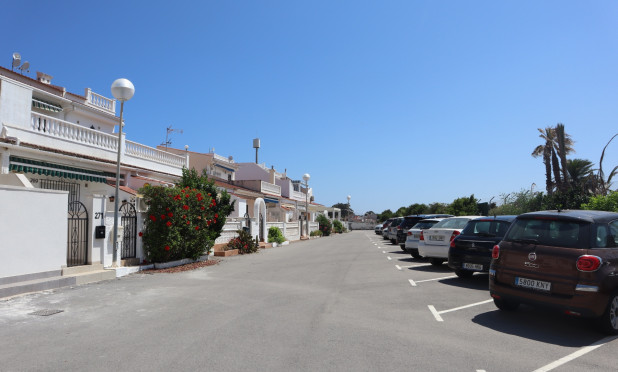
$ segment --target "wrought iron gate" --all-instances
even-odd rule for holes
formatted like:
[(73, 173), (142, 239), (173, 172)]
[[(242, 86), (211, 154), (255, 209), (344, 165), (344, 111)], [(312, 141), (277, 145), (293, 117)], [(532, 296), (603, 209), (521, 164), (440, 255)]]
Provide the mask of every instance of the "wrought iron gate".
[(68, 204), (68, 227), (67, 258), (67, 266), (75, 266), (87, 264), (88, 238), (88, 213), (84, 204), (78, 201), (73, 201)]
[(134, 258), (136, 257), (136, 246), (137, 224), (137, 216), (135, 208), (131, 203), (123, 203), (119, 210), (121, 213), (121, 224), (123, 227), (123, 237), (122, 246), (121, 259)]
[(264, 242), (265, 241), (264, 236), (264, 218), (262, 213), (260, 213), (259, 218), (259, 240), (260, 242)]

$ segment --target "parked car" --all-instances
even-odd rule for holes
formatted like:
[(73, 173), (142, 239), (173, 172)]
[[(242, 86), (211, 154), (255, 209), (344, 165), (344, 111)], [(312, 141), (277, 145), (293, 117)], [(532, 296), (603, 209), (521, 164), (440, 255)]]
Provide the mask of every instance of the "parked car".
[(400, 246), (402, 250), (405, 250), (405, 243), (407, 239), (408, 233), (409, 228), (410, 229), (420, 221), (424, 219), (432, 218), (447, 217), (452, 217), (452, 215), (444, 214), (420, 214), (418, 215), (412, 215), (404, 217), (404, 219), (397, 227), (397, 242)]
[(418, 249), (421, 256), (429, 258), (431, 265), (438, 266), (448, 259), (448, 251), (450, 246), (450, 242), (462, 231), (465, 226), (471, 219), (477, 218), (480, 216), (460, 216), (454, 217), (446, 218), (433, 226), (429, 229), (421, 232), (423, 239), (419, 239)]
[(383, 234), (382, 233), (382, 228), (383, 224), (379, 224), (374, 227), (374, 229), (375, 233), (379, 235)]
[(388, 241), (389, 239), (392, 244), (397, 244), (397, 228), (404, 219), (404, 217), (395, 217), (392, 222), (388, 228)]
[(395, 218), (388, 218), (384, 223), (382, 229), (382, 235), (383, 239), (388, 240), (388, 228)]
[(415, 258), (422, 258), (418, 251), (418, 244), (421, 237), (421, 232), (430, 228), (445, 218), (429, 218), (427, 219), (423, 219), (417, 222), (412, 228), (407, 231), (407, 237), (404, 244), (404, 250), (409, 253)]
[(513, 215), (504, 216), (484, 217), (470, 220), (461, 233), (451, 241), (448, 253), (448, 266), (454, 270), (457, 276), (462, 277), (471, 277), (475, 271), (480, 272), (488, 272), (491, 261), (492, 247), (501, 241), (512, 222), (517, 217)]
[(551, 307), (571, 315), (596, 318), (601, 329), (608, 334), (618, 334), (618, 239), (618, 213), (612, 212), (576, 210), (528, 212), (517, 217), (501, 242), (493, 248), (489, 282), (489, 290), (496, 306), (501, 310), (515, 310), (520, 303)]

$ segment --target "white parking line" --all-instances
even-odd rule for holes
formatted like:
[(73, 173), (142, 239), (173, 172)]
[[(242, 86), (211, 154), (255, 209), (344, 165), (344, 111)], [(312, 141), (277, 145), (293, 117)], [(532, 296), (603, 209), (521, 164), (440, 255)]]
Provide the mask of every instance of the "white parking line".
[(540, 368), (533, 372), (544, 372), (549, 371), (553, 369), (569, 362), (598, 348), (618, 338), (618, 336), (610, 336), (602, 339), (588, 346), (584, 347), (573, 353), (558, 360)]
[(459, 310), (467, 308), (484, 304), (494, 301), (491, 299), (467, 305), (462, 306), (455, 308), (441, 311), (437, 311), (433, 305), (428, 305), (428, 307), (431, 312), (434, 316), (435, 319), (439, 322), (443, 322), (443, 318), (441, 317), (441, 313), (442, 314)]
[(435, 281), (445, 279), (455, 278), (458, 276), (454, 275), (453, 276), (439, 277), (441, 278), (428, 279), (424, 280), (416, 281), (416, 283), (419, 283), (431, 281)]
[(382, 251), (383, 254), (386, 254), (386, 251)]
[(419, 267), (423, 266), (427, 266), (427, 264), (416, 264), (414, 265), (406, 265), (402, 266), (398, 265), (395, 265), (396, 268), (401, 271), (402, 270), (405, 268)]
[(389, 260), (391, 260), (393, 259), (389, 256), (387, 256), (388, 261)]

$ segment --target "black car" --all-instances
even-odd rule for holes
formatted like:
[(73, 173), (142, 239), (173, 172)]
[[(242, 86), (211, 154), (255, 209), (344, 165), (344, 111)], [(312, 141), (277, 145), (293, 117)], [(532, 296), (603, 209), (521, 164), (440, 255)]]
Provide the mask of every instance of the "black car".
[(403, 221), (397, 227), (397, 242), (400, 246), (402, 250), (405, 250), (405, 243), (407, 236), (407, 231), (410, 229), (420, 221), (424, 219), (433, 218), (441, 218), (452, 217), (452, 215), (446, 214), (421, 214), (417, 215), (412, 215), (404, 217)]
[(516, 216), (512, 215), (504, 216), (484, 217), (471, 220), (457, 237), (451, 241), (448, 256), (448, 266), (454, 270), (457, 276), (462, 277), (470, 277), (475, 272), (488, 272), (491, 261), (493, 247), (501, 241)]

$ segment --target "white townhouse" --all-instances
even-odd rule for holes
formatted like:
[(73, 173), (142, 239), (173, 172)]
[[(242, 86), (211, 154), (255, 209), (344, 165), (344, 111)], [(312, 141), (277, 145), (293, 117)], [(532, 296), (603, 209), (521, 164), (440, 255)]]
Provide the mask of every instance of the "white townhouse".
[[(117, 130), (120, 118), (116, 115), (116, 101), (86, 89), (83, 95), (68, 92), (65, 88), (51, 84), (52, 77), (37, 71), (37, 80), (0, 66), (0, 248), (3, 258), (0, 262), (0, 284), (57, 275), (72, 267), (108, 268), (143, 260), (143, 255), (139, 233), (142, 227), (142, 213), (145, 208), (136, 191), (146, 183), (154, 185), (171, 185), (181, 177), (183, 166), (188, 166), (189, 154), (178, 155), (131, 141), (124, 134), (137, 131), (135, 123), (126, 123), (119, 141)], [(118, 213), (120, 235), (117, 261), (113, 263), (113, 229), (115, 182), (118, 147), (121, 151), (120, 182), (120, 207)]]

